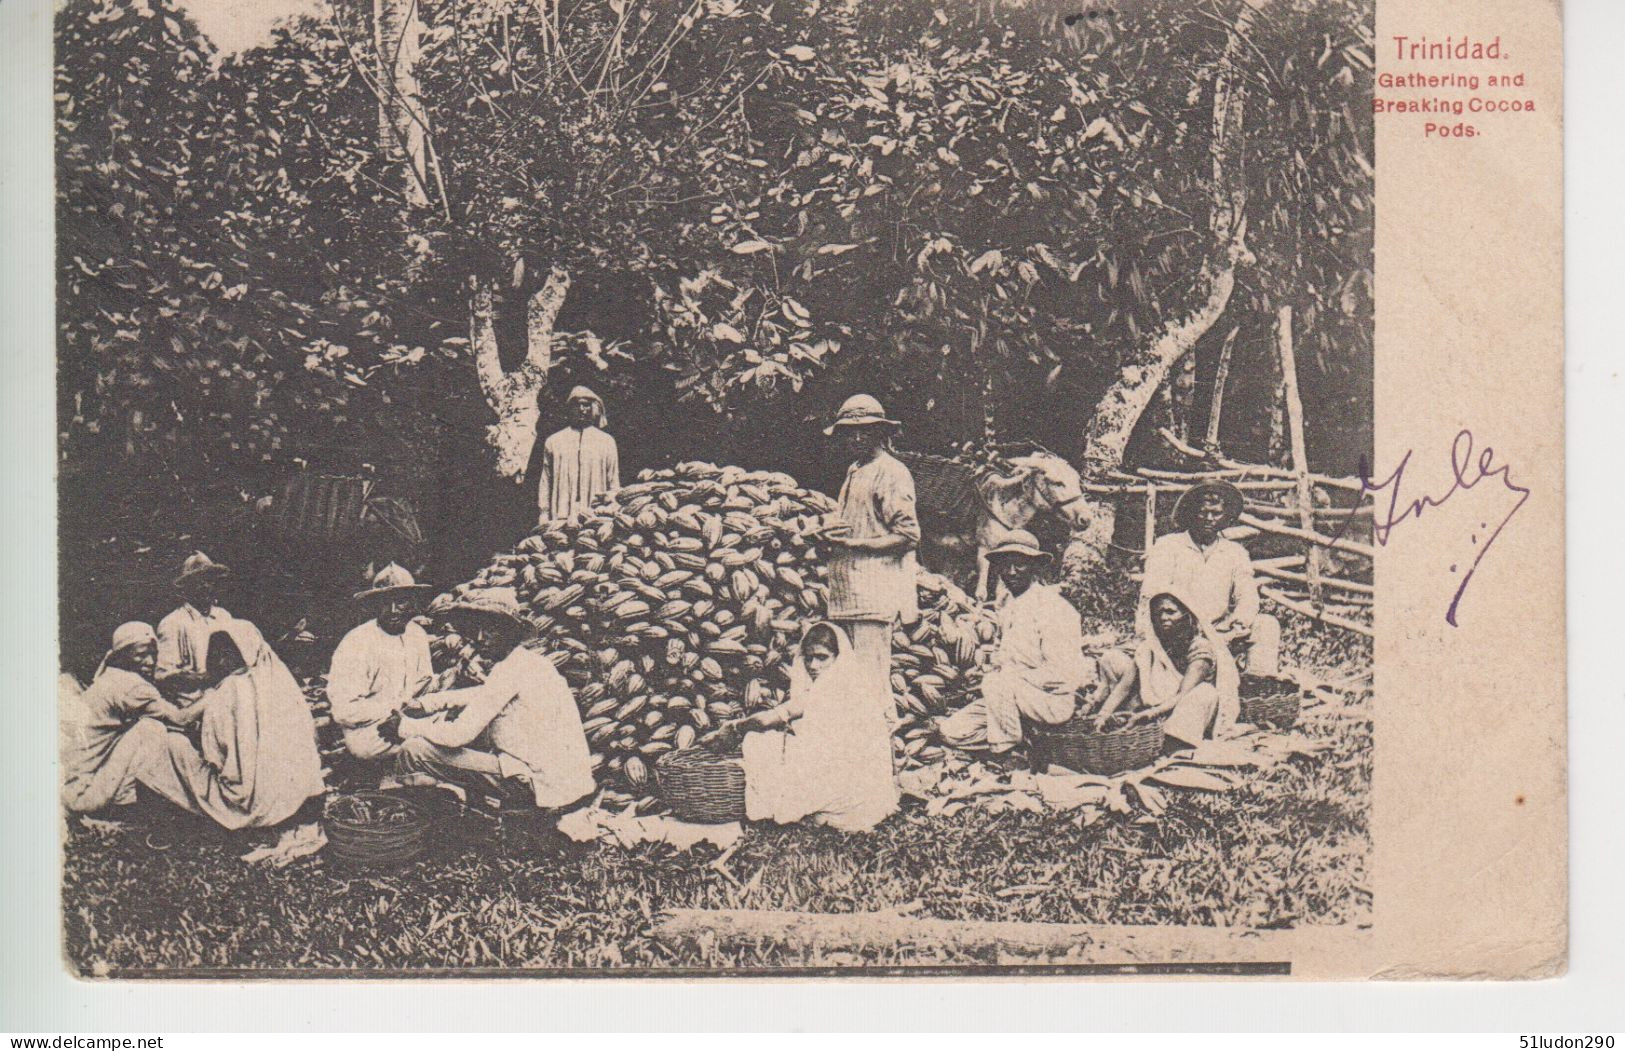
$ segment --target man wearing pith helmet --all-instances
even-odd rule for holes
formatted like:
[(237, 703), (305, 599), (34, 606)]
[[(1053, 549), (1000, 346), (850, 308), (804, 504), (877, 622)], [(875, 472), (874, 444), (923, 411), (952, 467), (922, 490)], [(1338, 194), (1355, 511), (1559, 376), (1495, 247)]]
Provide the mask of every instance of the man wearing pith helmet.
[(223, 584), (230, 575), (230, 569), (199, 550), (186, 558), (173, 584), (182, 604), (159, 621), (156, 631), (157, 658), (155, 679), (168, 695), (195, 697), (206, 679), (205, 664), (210, 634), (233, 617), (218, 601)]
[(387, 735), (403, 706), (424, 691), (434, 677), (428, 635), (414, 620), (433, 588), (417, 583), (410, 572), (392, 562), (372, 577), (367, 588), (354, 595), (357, 605), (372, 617), (347, 633), (333, 654), (326, 686), (334, 721), (341, 728), (346, 749), (356, 758), (366, 760), (393, 756), (400, 743)]
[(572, 806), (595, 790), (591, 755), (573, 692), (548, 656), (521, 644), (534, 633), (513, 588), (495, 587), (470, 591), (431, 611), (440, 613), (472, 643), (478, 656), (492, 665), (483, 682), (474, 687), (446, 690), (417, 697), (406, 706), (397, 730), (402, 743), (396, 758), (396, 777), (404, 784), (425, 778), (496, 796), (507, 806), (555, 810)]
[[(1157, 538), (1147, 555), (1140, 604), (1141, 611), (1148, 609), (1149, 598), (1167, 591), (1188, 596), (1197, 615), (1213, 625), (1247, 672), (1265, 675), (1274, 674), (1279, 667), (1280, 623), (1274, 616), (1260, 612), (1259, 593), (1248, 552), (1240, 543), (1223, 537), (1223, 531), (1236, 523), (1245, 504), (1241, 490), (1228, 483), (1215, 481), (1195, 486), (1179, 496), (1172, 515), (1178, 531)], [(1150, 625), (1138, 625), (1143, 638)]]
[(877, 703), (893, 723), (897, 717), (891, 686), (891, 635), (895, 622), (911, 623), (918, 619), (916, 549), (920, 540), (914, 480), (905, 465), (888, 451), (888, 443), (900, 424), (887, 416), (879, 401), (860, 393), (847, 399), (826, 431), (849, 464), (836, 509), (820, 535), (828, 547), (828, 615), (845, 629)]

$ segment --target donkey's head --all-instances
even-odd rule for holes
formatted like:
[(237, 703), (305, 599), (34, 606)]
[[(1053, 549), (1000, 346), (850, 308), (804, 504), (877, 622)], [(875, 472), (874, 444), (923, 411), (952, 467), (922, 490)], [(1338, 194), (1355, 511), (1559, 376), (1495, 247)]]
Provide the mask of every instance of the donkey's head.
[(1008, 462), (1022, 481), (1024, 491), (1030, 498), (1035, 510), (1052, 512), (1063, 516), (1072, 527), (1080, 528), (1087, 524), (1090, 518), (1082, 490), (1080, 473), (1063, 458), (1046, 450), (1039, 450), (1026, 455), (1011, 458)]

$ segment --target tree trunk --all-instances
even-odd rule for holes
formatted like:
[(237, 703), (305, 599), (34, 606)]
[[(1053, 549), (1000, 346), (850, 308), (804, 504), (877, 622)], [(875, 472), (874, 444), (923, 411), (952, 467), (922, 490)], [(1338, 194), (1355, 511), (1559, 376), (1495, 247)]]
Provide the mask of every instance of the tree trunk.
[(1172, 408), (1171, 428), (1181, 441), (1190, 442), (1191, 428), (1195, 412), (1197, 357), (1195, 353), (1187, 353), (1180, 361), (1174, 382), (1170, 385)]
[(417, 74), (417, 64), (421, 54), (422, 23), (419, 17), (418, 0), (374, 0), (374, 38), (377, 60), (377, 80), (382, 96), (379, 107), (379, 147), (385, 154), (403, 165), (405, 194), (412, 207), (427, 207), (429, 200), (429, 177), (426, 117), (422, 103)]
[[(1214, 78), (1212, 159), (1213, 165), (1210, 229), (1214, 248), (1200, 268), (1194, 287), (1194, 306), (1185, 314), (1167, 321), (1121, 369), (1118, 380), (1103, 395), (1085, 432), (1084, 473), (1095, 481), (1121, 468), (1131, 435), (1173, 368), (1221, 318), (1234, 288), (1237, 268), (1253, 261), (1245, 243), (1245, 189), (1242, 168), (1245, 90), (1234, 70), (1259, 5), (1268, 0), (1249, 0), (1229, 35)], [(1071, 557), (1091, 563), (1104, 559), (1116, 526), (1116, 505), (1105, 499), (1091, 502), (1089, 523), (1075, 534)]]
[[(1306, 453), (1302, 404), (1298, 387), (1292, 326), (1293, 310), (1289, 304), (1278, 308), (1276, 332), (1278, 352), (1282, 370), (1289, 429), (1289, 434), (1300, 524), (1304, 531), (1315, 531), (1314, 495)], [(1311, 542), (1306, 548), (1308, 590), (1311, 603), (1318, 611), (1323, 605), (1322, 573), (1325, 550)]]
[(527, 344), (525, 366), (545, 376), (552, 363), (552, 332), (569, 286), (569, 279), (563, 270), (555, 268), (545, 283), (530, 296), (527, 303), (526, 326)]
[(1279, 378), (1272, 389), (1272, 394), (1267, 458), (1266, 462), (1272, 465), (1280, 465), (1286, 462), (1288, 451), (1285, 410), (1285, 381)]
[(1204, 449), (1212, 455), (1220, 454), (1220, 433), (1224, 399), (1235, 342), (1240, 328), (1232, 328), (1222, 345), (1213, 387), (1204, 443)]
[(498, 455), (497, 470), (503, 475), (523, 483), (534, 444), (540, 415), (538, 401), (552, 362), (552, 336), (556, 319), (568, 293), (570, 278), (564, 270), (555, 267), (527, 304), (527, 343), (525, 359), (516, 370), (503, 370), (495, 327), (495, 303), (493, 282), (476, 276), (469, 279), (469, 338), (480, 388), (498, 420), (487, 428), (487, 439)]

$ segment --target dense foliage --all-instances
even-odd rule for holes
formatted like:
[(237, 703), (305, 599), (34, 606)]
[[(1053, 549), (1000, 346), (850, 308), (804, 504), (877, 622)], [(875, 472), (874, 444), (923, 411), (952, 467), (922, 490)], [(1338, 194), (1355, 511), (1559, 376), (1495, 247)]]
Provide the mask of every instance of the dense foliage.
[[(593, 0), (426, 0), (419, 77), (432, 162), (416, 207), (377, 131), (380, 93), (365, 22), (342, 0), (335, 17), (285, 26), (267, 46), (222, 58), (169, 0), (70, 0), (57, 13), (60, 385), (66, 520), (95, 532), (122, 501), (153, 521), (272, 493), (299, 459), (329, 471), (375, 464), (423, 506), (439, 555), (468, 564), (518, 534), (524, 494), (490, 474), (480, 429), (492, 419), (470, 365), (469, 281), (494, 290), (505, 359), (524, 354), (526, 300), (555, 271), (572, 280), (554, 340), (551, 389), (586, 380), (608, 394), (624, 462), (635, 468), (694, 458), (787, 470), (816, 485), (836, 481), (812, 426), (847, 392), (870, 388), (909, 422), (909, 445), (938, 448), (994, 428), (1076, 457), (1091, 409), (1146, 333), (1189, 306), (1192, 273), (1215, 249), (1208, 227), (1214, 180), (1211, 84), (1241, 0), (1147, 0), (1106, 17), (1047, 0), (971, 4)], [(1371, 279), (1370, 7), (1333, 0), (1273, 0), (1255, 20), (1236, 72), (1247, 93), (1243, 156), (1249, 242), (1257, 258), (1195, 360), (1205, 384), (1224, 338), (1238, 334), (1230, 405), (1266, 404), (1277, 380), (1268, 330), (1277, 304), (1294, 305), (1312, 462), (1342, 473), (1369, 444)], [(1268, 420), (1236, 409), (1226, 418), (1225, 445), (1253, 459), (1267, 454)]]

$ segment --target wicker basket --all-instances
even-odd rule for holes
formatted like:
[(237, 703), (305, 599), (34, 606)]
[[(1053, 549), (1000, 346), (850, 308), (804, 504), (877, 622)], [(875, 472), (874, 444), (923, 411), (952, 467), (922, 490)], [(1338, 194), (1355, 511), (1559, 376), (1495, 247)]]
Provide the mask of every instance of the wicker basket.
[[(401, 796), (372, 791), (363, 791), (335, 798), (329, 805), (323, 821), (329, 846), (336, 857), (347, 862), (374, 867), (391, 867), (405, 864), (421, 854), (426, 845), (430, 822), (420, 807)], [(339, 814), (344, 810), (353, 808), (358, 804), (363, 808), (387, 807), (396, 817), (386, 821), (362, 820)]]
[(1114, 731), (1098, 732), (1091, 717), (1079, 713), (1064, 723), (1051, 725), (1032, 723), (1026, 725), (1031, 766), (1040, 773), (1053, 763), (1076, 772), (1109, 776), (1146, 766), (1157, 758), (1163, 746), (1164, 736), (1160, 722), (1137, 723)]
[(690, 748), (669, 752), (655, 763), (655, 777), (659, 792), (679, 819), (698, 823), (724, 823), (743, 820), (745, 816), (745, 776), (739, 753), (721, 754), (702, 748)]
[(1240, 685), (1240, 721), (1257, 726), (1269, 726), (1283, 730), (1290, 729), (1297, 721), (1301, 706), (1302, 688), (1296, 681), (1281, 677), (1243, 674)]

